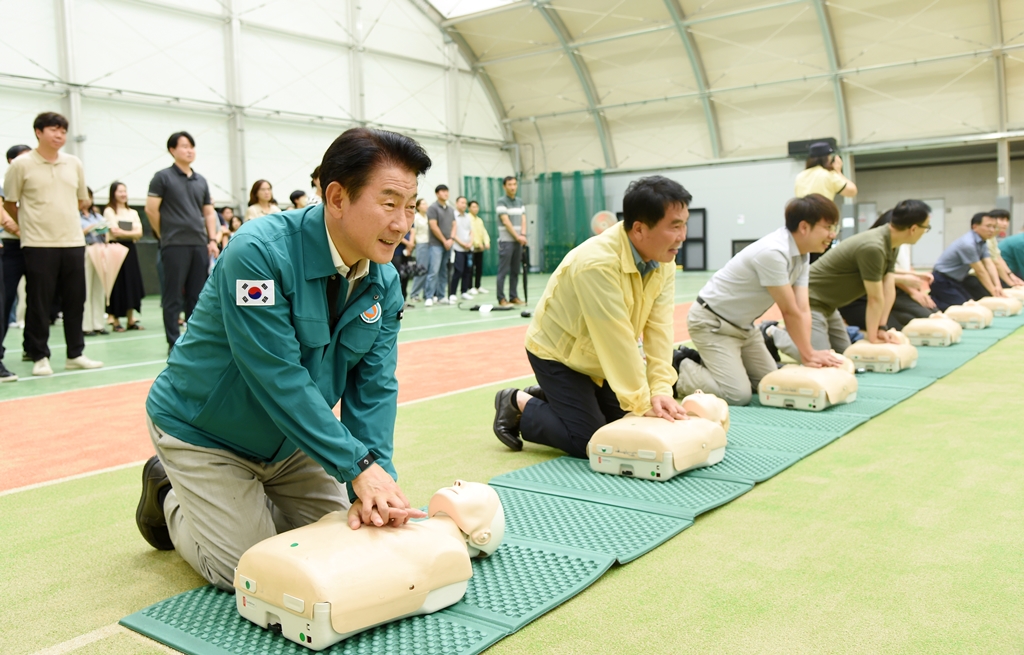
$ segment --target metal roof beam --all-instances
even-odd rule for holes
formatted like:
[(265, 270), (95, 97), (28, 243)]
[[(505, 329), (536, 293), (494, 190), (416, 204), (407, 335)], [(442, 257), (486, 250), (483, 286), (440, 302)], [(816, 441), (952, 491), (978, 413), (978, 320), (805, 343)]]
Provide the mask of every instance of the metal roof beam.
[(840, 136), (839, 143), (842, 148), (850, 143), (850, 136), (848, 124), (848, 116), (842, 80), (839, 74), (839, 61), (834, 34), (826, 6), (825, 0), (812, 0), (812, 4), (815, 10), (822, 35), (829, 66), (829, 71), (832, 81), (838, 119)]
[(706, 72), (694, 39), (688, 28), (684, 23), (684, 14), (678, 0), (664, 0), (665, 5), (675, 24), (677, 31), (686, 51), (697, 86), (707, 125), (713, 158), (717, 159), (721, 157), (722, 145), (716, 111), (711, 101)]
[(522, 8), (534, 6), (532, 0), (520, 0), (515, 2), (485, 10), (462, 15), (454, 18), (446, 19), (438, 12), (442, 19), (438, 23), (442, 29), (446, 29), (467, 21), (488, 16), (496, 15)]
[(617, 164), (613, 145), (610, 139), (610, 133), (605, 116), (598, 108), (598, 95), (587, 65), (580, 54), (570, 46), (570, 39), (568, 30), (555, 10), (548, 5), (537, 2), (536, 7), (558, 39), (563, 51), (570, 61), (576, 73), (585, 95), (588, 107), (587, 111), (592, 115), (602, 148), (606, 168), (615, 168)]
[(1008, 114), (1008, 103), (1006, 83), (1003, 25), (1001, 11), (1000, 0), (989, 0), (991, 18), (993, 27), (993, 37), (994, 45), (993, 49), (998, 101), (999, 130), (1004, 132), (1007, 128)]

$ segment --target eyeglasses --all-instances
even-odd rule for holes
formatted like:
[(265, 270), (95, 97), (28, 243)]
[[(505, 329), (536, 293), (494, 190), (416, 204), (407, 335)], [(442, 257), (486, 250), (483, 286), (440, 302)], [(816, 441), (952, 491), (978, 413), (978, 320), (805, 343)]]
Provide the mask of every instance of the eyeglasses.
[(926, 225), (924, 226), (918, 225), (919, 228), (926, 232), (930, 231), (930, 229), (932, 229), (930, 225)]

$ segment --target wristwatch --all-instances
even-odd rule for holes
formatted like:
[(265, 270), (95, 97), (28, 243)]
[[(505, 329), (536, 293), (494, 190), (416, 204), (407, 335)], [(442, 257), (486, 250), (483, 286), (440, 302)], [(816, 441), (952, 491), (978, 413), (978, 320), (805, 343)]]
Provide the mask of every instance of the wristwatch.
[(366, 456), (358, 461), (357, 464), (361, 471), (367, 470), (371, 465), (375, 463), (375, 457), (373, 453), (369, 452)]

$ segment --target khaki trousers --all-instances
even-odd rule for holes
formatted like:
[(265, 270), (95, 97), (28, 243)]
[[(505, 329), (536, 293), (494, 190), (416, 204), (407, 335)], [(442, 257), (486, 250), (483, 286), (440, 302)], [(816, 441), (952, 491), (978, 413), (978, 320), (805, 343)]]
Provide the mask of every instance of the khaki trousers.
[(234, 570), (242, 554), (253, 545), (279, 533), (315, 522), (330, 512), (346, 510), (349, 506), (344, 486), (301, 450), (281, 462), (266, 464), (249, 461), (225, 450), (205, 448), (189, 444), (161, 431), (147, 416), (147, 423), (152, 441), (173, 487), (166, 497), (163, 507), (171, 539), (178, 553), (203, 577), (222, 590), (233, 591)]
[(777, 370), (777, 365), (767, 349), (759, 329), (755, 327), (741, 329), (723, 320), (707, 309), (695, 302), (691, 306), (687, 321), (690, 336), (703, 361), (702, 365), (688, 359), (682, 360), (679, 367), (679, 377), (676, 387), (677, 393), (681, 396), (687, 395), (699, 389), (724, 399), (729, 405), (747, 405), (751, 400), (753, 391), (765, 375)]

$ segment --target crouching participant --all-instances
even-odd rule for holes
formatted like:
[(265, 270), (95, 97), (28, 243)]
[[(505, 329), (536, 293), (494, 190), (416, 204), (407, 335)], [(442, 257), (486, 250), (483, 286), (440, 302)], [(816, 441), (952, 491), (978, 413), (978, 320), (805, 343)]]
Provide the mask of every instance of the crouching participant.
[(785, 225), (743, 249), (709, 280), (700, 292), (688, 315), (688, 330), (696, 349), (682, 348), (676, 390), (681, 397), (699, 390), (724, 398), (730, 405), (748, 405), (762, 377), (778, 369), (776, 360), (769, 352), (761, 332), (752, 323), (774, 304), (778, 305), (805, 365), (816, 367), (841, 365), (841, 361), (827, 350), (815, 350), (811, 344), (811, 324), (808, 294), (809, 253), (823, 253), (834, 238), (839, 217), (838, 209), (832, 201), (817, 193), (790, 200), (785, 209)]
[(495, 398), (494, 432), (500, 441), (513, 450), (521, 450), (525, 441), (555, 447), (577, 458), (587, 458), (587, 442), (598, 428), (629, 413), (673, 420), (687, 416), (671, 395), (676, 376), (672, 363), (675, 257), (686, 235), (690, 195), (680, 184), (659, 175), (631, 182), (623, 201), (624, 220), (569, 252), (549, 280), (526, 335), (526, 352), (539, 384), (524, 391), (511, 388), (500, 391)]
[[(398, 386), (395, 374), (399, 325), (403, 303), (398, 273), (388, 264), (413, 220), (418, 177), (431, 165), (427, 154), (415, 141), (397, 134), (365, 128), (347, 130), (328, 148), (320, 168), (324, 202), (246, 223), (232, 238), (205, 285), (184, 337), (175, 345), (166, 367), (153, 384), (147, 402), (148, 426), (157, 454), (143, 469), (143, 493), (135, 516), (141, 533), (156, 549), (174, 549), (205, 579), (229, 592), (240, 556), (253, 545), (280, 532), (318, 521), (325, 514), (350, 507), (347, 522), (354, 530), (362, 524), (399, 526), (425, 514), (412, 508), (397, 484), (392, 458)], [(331, 411), (341, 399), (341, 421)]]

